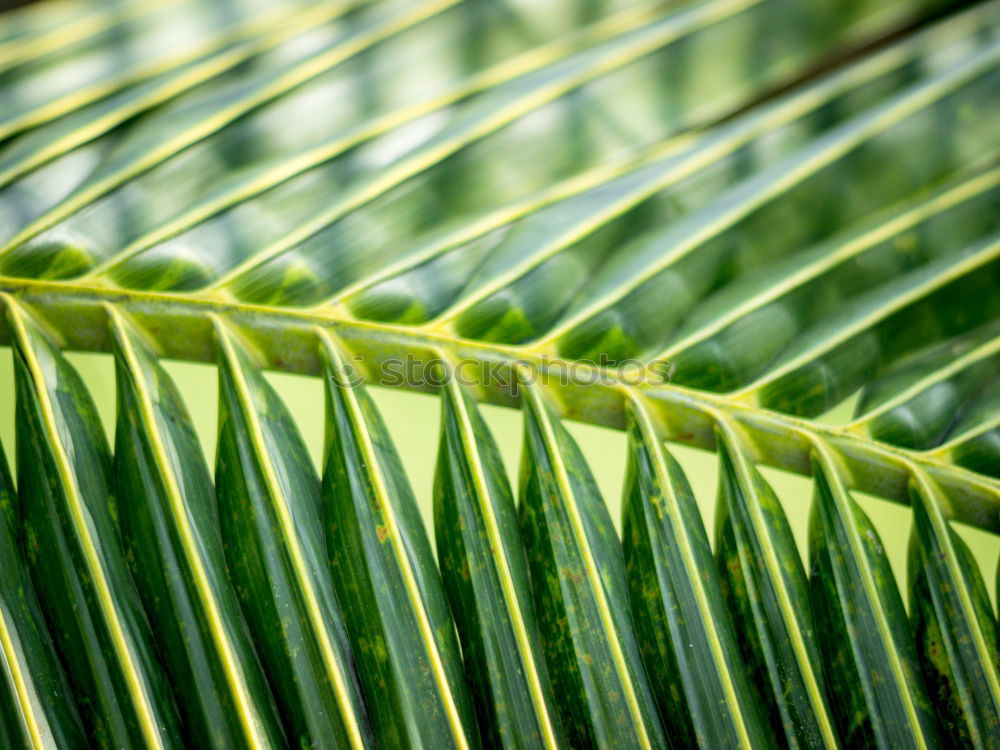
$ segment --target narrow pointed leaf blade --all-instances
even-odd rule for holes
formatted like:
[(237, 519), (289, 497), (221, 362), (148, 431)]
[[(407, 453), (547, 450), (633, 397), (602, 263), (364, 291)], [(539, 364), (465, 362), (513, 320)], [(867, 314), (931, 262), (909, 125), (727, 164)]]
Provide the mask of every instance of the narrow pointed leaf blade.
[(179, 720), (162, 667), (157, 661), (148, 624), (129, 575), (116, 527), (110, 451), (92, 400), (79, 376), (29, 314), (13, 299), (6, 296), (8, 323), (15, 349), (16, 408), (19, 505), (28, 566), (48, 624), (78, 700), (83, 720), (94, 744), (106, 748), (142, 746), (168, 748), (180, 746)]
[(525, 410), (525, 433), (520, 482), (520, 520), (545, 653), (558, 704), (571, 746), (660, 748), (668, 745), (644, 668), (630, 615), (623, 553), (607, 509), (589, 469), (573, 439), (556, 418), (550, 406), (534, 386), (521, 385)]
[[(855, 429), (863, 427), (864, 431), (876, 439), (906, 448), (925, 450), (938, 445), (955, 425), (957, 413), (979, 393), (985, 385), (1000, 374), (1000, 321), (993, 322), (942, 342), (900, 362), (883, 375), (868, 383), (863, 390), (856, 409)], [(1000, 208), (1000, 185), (998, 185), (997, 198), (990, 208), (993, 217)]]
[(918, 657), (930, 698), (936, 710), (941, 730), (957, 746), (980, 748), (1000, 748), (1000, 682), (998, 676), (997, 626), (983, 578), (969, 548), (948, 524), (941, 511), (946, 501), (932, 481), (922, 474), (916, 474), (910, 487), (914, 516), (914, 528), (909, 553), (910, 616), (913, 623)]
[(717, 428), (717, 444), (720, 456), (720, 493), (716, 521), (716, 552), (725, 593), (753, 682), (767, 703), (775, 734), (784, 736), (790, 747), (837, 747), (836, 737), (824, 689), (817, 632), (810, 610), (808, 581), (784, 511), (772, 489), (749, 460), (737, 428), (720, 418)]
[(87, 741), (68, 682), (59, 664), (25, 566), (20, 543), (16, 536), (11, 514), (6, 512), (14, 507), (14, 489), (2, 445), (0, 445), (0, 567), (0, 744), (6, 748), (64, 748), (83, 747)]
[(844, 744), (851, 746), (934, 748), (939, 745), (935, 720), (921, 680), (910, 625), (890, 566), (878, 534), (865, 513), (848, 494), (830, 451), (823, 443), (815, 442), (813, 455), (817, 489), (810, 524), (810, 549), (812, 600), (824, 654), (831, 701)]
[(994, 377), (979, 393), (966, 404), (951, 427), (942, 447), (937, 451), (951, 462), (977, 472), (1000, 478), (1000, 377)]
[(119, 522), (130, 568), (160, 646), (189, 740), (215, 747), (280, 746), (284, 740), (272, 698), (227, 574), (219, 534), (215, 493), (205, 459), (189, 415), (178, 390), (136, 330), (120, 314), (108, 308), (114, 336), (118, 390), (118, 408), (114, 468), (117, 495), (125, 500), (119, 507)]
[(637, 636), (660, 710), (672, 734), (685, 747), (722, 748), (764, 748), (773, 746), (773, 736), (758, 699), (747, 676), (733, 626), (721, 593), (721, 583), (693, 492), (679, 464), (663, 447), (643, 403), (631, 401), (628, 422), (629, 457), (623, 500), (623, 542), (630, 597)]
[(437, 548), (443, 581), (451, 603), (463, 650), (469, 682), (484, 740), (492, 747), (559, 747), (565, 743), (544, 661), (513, 495), (495, 442), (475, 404), (453, 377), (442, 391), (442, 430), (435, 481), (434, 508)]
[(326, 368), (327, 424), (323, 496), (327, 540), (334, 581), (368, 701), (378, 743), (388, 747), (469, 748), (480, 744), (448, 602), (415, 499), (385, 425), (363, 386), (352, 381), (335, 343), (324, 333), (320, 333)]
[(287, 731), (297, 744), (312, 746), (334, 741), (338, 747), (370, 747), (374, 742), (347, 635), (329, 571), (320, 502), (320, 481), (302, 438), (288, 410), (232, 330), (217, 321), (216, 338), (219, 355), (220, 409), (217, 475), (221, 528), (226, 558), (248, 623), (259, 646), (262, 660), (270, 676)]

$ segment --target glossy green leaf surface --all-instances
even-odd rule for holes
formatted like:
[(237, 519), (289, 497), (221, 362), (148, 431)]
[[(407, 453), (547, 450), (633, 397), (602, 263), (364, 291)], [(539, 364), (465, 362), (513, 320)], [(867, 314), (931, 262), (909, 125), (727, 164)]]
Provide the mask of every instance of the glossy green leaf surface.
[[(516, 201), (459, 224), (454, 230), (419, 241), (395, 263), (353, 283), (335, 295), (331, 301), (345, 303), (359, 318), (414, 323), (436, 318), (437, 325), (448, 324), (464, 335), (511, 342), (542, 332), (577, 291), (581, 279), (613, 246), (617, 253), (638, 253), (643, 242), (627, 241), (632, 234), (655, 235), (656, 217), (677, 220), (721, 191), (808, 142), (812, 138), (913, 83), (915, 69), (927, 73), (951, 66), (954, 48), (990, 43), (993, 11), (985, 7), (925, 31), (740, 116), (703, 139), (668, 139), (643, 154), (632, 154), (553, 185), (523, 201)], [(690, 294), (671, 301), (671, 310), (683, 310)], [(719, 31), (711, 25), (698, 33), (708, 37)], [(657, 328), (653, 317), (635, 324)], [(545, 296), (534, 292), (545, 287)]]
[[(808, 338), (794, 342), (776, 365), (749, 388), (766, 407), (811, 416), (838, 403), (864, 381), (865, 366), (879, 371), (886, 361), (912, 353), (920, 346), (956, 335), (967, 326), (975, 326), (995, 318), (999, 310), (993, 307), (999, 301), (987, 292), (995, 286), (1000, 269), (1000, 233), (993, 232), (960, 252), (898, 277), (879, 289), (862, 295), (821, 322)], [(905, 333), (909, 321), (931, 314), (932, 309), (936, 317), (933, 327), (919, 338)], [(969, 307), (963, 303), (970, 297), (982, 297), (985, 304)]]
[(323, 334), (321, 344), (326, 362), (327, 431), (323, 479), (323, 504), (330, 565), (366, 695), (377, 741), (388, 746), (479, 748), (479, 732), (464, 677), (460, 652), (444, 587), (408, 481), (381, 418), (355, 374), (348, 371), (335, 343)]
[(943, 444), (936, 449), (936, 453), (947, 456), (957, 464), (995, 477), (1000, 477), (1000, 379), (993, 377), (982, 389), (966, 402), (947, 434)]
[(159, 624), (153, 634), (162, 651), (188, 739), (213, 747), (275, 747), (285, 742), (273, 701), (227, 574), (219, 528), (215, 492), (194, 428), (178, 390), (132, 325), (113, 311), (109, 315), (115, 336), (118, 401), (114, 467), (116, 496), (127, 500), (119, 505), (118, 520), (129, 566), (150, 619)]
[[(179, 1), (176, 10), (213, 43), (154, 72), (138, 68), (94, 100), (87, 94), (0, 146), (1, 286), (39, 306), (69, 346), (107, 346), (95, 303), (113, 303), (148, 330), (166, 355), (203, 359), (212, 356), (210, 313), (242, 327), (269, 365), (316, 374), (321, 364), (298, 325), (346, 325), (353, 345), (377, 362), (392, 347), (415, 352), (429, 342), (454, 354), (471, 338), (480, 364), (510, 354), (613, 362), (637, 357), (686, 385), (715, 390), (740, 389), (732, 400), (809, 416), (824, 410), (928, 343), (955, 337), (996, 316), (990, 292), (996, 263), (989, 223), (996, 145), (991, 124), (1000, 6), (988, 1), (962, 10), (919, 0), (806, 4), (774, 0), (699, 0), (678, 5), (611, 0), (589, 4), (402, 0), (310, 7), (281, 3), (285, 20), (256, 26), (258, 3), (233, 8), (232, 24), (204, 24), (192, 0)], [(922, 457), (935, 479), (958, 491), (956, 509), (965, 520), (997, 526), (990, 487), (949, 468), (961, 454), (972, 467), (986, 435), (961, 450)], [(52, 33), (85, 45), (114, 27), (126, 48), (150, 32), (153, 8), (142, 22), (94, 9), (91, 31), (38, 31), (43, 68), (74, 70), (75, 48), (56, 60)], [(907, 478), (897, 463), (888, 470), (869, 434), (857, 429), (862, 485), (905, 501)], [(801, 443), (766, 439), (767, 461), (800, 471), (809, 464)], [(571, 408), (605, 424), (621, 426), (621, 409), (590, 408), (579, 390)], [(875, 37), (886, 42), (862, 53), (848, 51)], [(828, 68), (811, 79), (807, 72), (824, 59)], [(152, 324), (169, 307), (171, 326)], [(24, 55), (19, 41), (2, 54)], [(985, 304), (961, 305), (972, 294)]]
[(492, 747), (558, 747), (566, 743), (546, 668), (514, 500), (496, 444), (473, 401), (452, 376), (442, 393), (443, 426), (435, 476), (434, 518), (440, 568), (460, 638), (471, 691), (484, 743)]
[(0, 444), (0, 536), (0, 742), (7, 748), (75, 748), (85, 746), (85, 735), (69, 685), (52, 646), (36, 596), (28, 575), (13, 519), (16, 494), (3, 449)]
[[(995, 168), (964, 173), (931, 193), (898, 205), (782, 261), (752, 271), (705, 300), (677, 331), (676, 341), (663, 352), (674, 368), (674, 380), (687, 385), (724, 391), (743, 386), (765, 369), (787, 345), (825, 315), (836, 314), (846, 300), (940, 256), (960, 251), (964, 246), (996, 228), (995, 219), (1000, 198), (1000, 173)], [(834, 373), (839, 379), (854, 378), (866, 370), (853, 364)], [(763, 341), (753, 333), (765, 329), (770, 334)], [(878, 437), (883, 440), (887, 427), (880, 424)], [(867, 357), (862, 364), (870, 366), (872, 359)]]
[(923, 475), (916, 474), (912, 488), (915, 524), (910, 543), (908, 566), (910, 612), (918, 655), (928, 689), (928, 695), (938, 715), (940, 729), (954, 746), (990, 748), (1000, 744), (1000, 656), (997, 651), (997, 625), (983, 578), (967, 546), (948, 524), (941, 512), (940, 490)]
[(811, 590), (816, 626), (824, 635), (820, 642), (828, 667), (826, 671), (830, 697), (843, 742), (852, 747), (938, 747), (940, 742), (932, 705), (921, 682), (910, 623), (879, 536), (865, 513), (849, 495), (839, 475), (840, 469), (826, 446), (819, 444), (815, 448), (816, 492), (810, 525)]
[(859, 401), (857, 411), (861, 416), (854, 424), (877, 438), (896, 445), (925, 449), (937, 446), (954, 426), (957, 411), (980, 393), (988, 382), (1000, 373), (1000, 325), (986, 325), (968, 334), (951, 339), (929, 351), (903, 361), (883, 377), (869, 384)]
[(629, 611), (625, 565), (622, 550), (604, 501), (579, 450), (537, 388), (526, 384), (522, 391), (525, 404), (525, 429), (520, 482), (520, 524), (525, 546), (544, 650), (557, 702), (571, 745), (586, 746), (658, 748), (668, 744), (644, 668)]
[(126, 566), (125, 554), (117, 532), (110, 451), (91, 399), (80, 378), (29, 314), (9, 297), (5, 299), (8, 325), (14, 332), (17, 389), (19, 513), (28, 566), (50, 631), (75, 691), (89, 740), (101, 747), (180, 747), (181, 740), (176, 707), (153, 647), (150, 630)]
[(673, 744), (685, 747), (724, 747), (761, 748), (776, 745), (757, 694), (745, 670), (737, 636), (723, 598), (719, 575), (691, 487), (675, 459), (665, 449), (642, 402), (632, 401), (629, 414), (629, 463), (625, 481), (623, 508), (623, 547), (636, 634), (652, 687)]
[[(176, 4), (167, 2), (135, 3), (118, 9), (106, 8), (106, 19), (100, 19), (91, 27), (94, 33), (86, 34), (54, 55), (42, 55), (34, 59), (30, 55), (7, 71), (8, 82), (6, 87), (11, 106), (0, 119), (0, 138), (44, 122), (177, 65), (223, 46), (229, 40), (261, 30), (306, 7), (305, 3), (280, 0), (276, 3), (238, 2), (240, 23), (227, 25), (220, 3), (186, 0)], [(119, 55), (127, 52), (132, 58), (128, 67), (121, 66)]]
[[(795, 249), (828, 237), (832, 228), (844, 226), (911, 193), (916, 185), (930, 185), (974, 163), (995, 147), (992, 131), (975, 123), (963, 132), (970, 140), (940, 153), (940, 158), (922, 163), (923, 172), (896, 172), (887, 167), (898, 158), (898, 149), (917, 148), (933, 139), (943, 112), (961, 111), (996, 86), (996, 60), (1000, 47), (995, 42), (962, 62), (925, 79), (838, 126), (798, 151), (760, 170), (696, 212), (658, 230), (652, 238), (641, 242), (636, 252), (616, 255), (588, 282), (577, 299), (546, 337), (570, 343), (559, 350), (565, 356), (592, 358), (604, 350), (617, 360), (642, 356), (663, 341), (680, 314), (668, 307), (677, 293), (684, 292), (696, 300), (727, 274), (785, 257)], [(865, 182), (864, 194), (852, 191), (850, 198), (832, 205), (827, 198), (849, 169), (876, 169), (882, 178)], [(662, 309), (669, 317), (661, 329), (643, 329), (642, 323)]]
[[(420, 33), (419, 22), (429, 18), (440, 34), (449, 33), (446, 11), (455, 1), (376, 3), (359, 11), (360, 24), (322, 26), (291, 62), (278, 50), (245, 81), (215, 84), (220, 89), (140, 127), (110, 153), (107, 164), (10, 240), (8, 251), (29, 241), (41, 251), (52, 242), (63, 245), (68, 237), (91, 237), (83, 251), (93, 261), (118, 253), (116, 277), (144, 288), (161, 288), (179, 275), (186, 286), (221, 276), (243, 300), (287, 304), (324, 286), (326, 273), (314, 259), (325, 243), (310, 237), (353, 210), (376, 215), (389, 206), (364, 206), (391, 190), (411, 196), (404, 201), (385, 198), (394, 207), (413, 203), (412, 192), (400, 184), (431, 169), (420, 181), (431, 189), (457, 170), (491, 164), (498, 148), (530, 167), (517, 182), (501, 181), (507, 193), (487, 196), (494, 202), (525, 194), (535, 181), (556, 179), (622, 150), (655, 142), (690, 121), (722, 111), (776, 80), (792, 59), (804, 64), (836, 41), (860, 35), (876, 8), (868, 2), (841, 13), (795, 3), (716, 0), (668, 14), (666, 8), (647, 17), (644, 26), (619, 22), (617, 36), (556, 59), (540, 71), (527, 71), (513, 81), (498, 80), (481, 98), (439, 113), (446, 123), (428, 138), (417, 131), (418, 145), (397, 163), (344, 183), (344, 165), (358, 160), (341, 152), (357, 144), (376, 155), (383, 148), (370, 127), (371, 111), (324, 134), (321, 120), (285, 146), (286, 138), (265, 137), (248, 149), (247, 159), (272, 163), (278, 156), (313, 167), (297, 176), (284, 166), (238, 185), (230, 202), (242, 202), (227, 214), (212, 219), (198, 203), (210, 202), (218, 212), (228, 207), (216, 185), (204, 185), (206, 158), (226, 166), (233, 141), (248, 139), (260, 131), (269, 136), (276, 113), (263, 110), (258, 128), (236, 122), (213, 141), (197, 144), (226, 122), (300, 84), (321, 94), (327, 77), (344, 85), (365, 70), (352, 59), (364, 50), (381, 57), (379, 42)], [(666, 55), (680, 38), (701, 59), (722, 42), (747, 46), (755, 27), (783, 15), (783, 24), (771, 26), (776, 38), (757, 58), (751, 78), (735, 56), (728, 65), (695, 63), (706, 75), (658, 83), (659, 51)], [(652, 110), (640, 100), (609, 102), (622, 83), (639, 92), (665, 88), (680, 105), (677, 112)], [(203, 237), (214, 250), (212, 255), (164, 269), (161, 254), (200, 244)], [(538, 110), (556, 115), (545, 134), (533, 133), (529, 142), (512, 123)], [(568, 119), (588, 126), (556, 151), (531, 147), (531, 142), (557, 143), (567, 132), (561, 110), (572, 104)], [(332, 207), (311, 199), (320, 184), (348, 188)], [(456, 11), (467, 27), (478, 29), (479, 13), (473, 3)], [(166, 182), (175, 185), (170, 202), (143, 189)], [(291, 102), (294, 96), (271, 107), (294, 117), (303, 115)], [(621, 121), (619, 127), (601, 127), (593, 113)], [(473, 209), (476, 193), (467, 193), (455, 209)], [(188, 228), (192, 230), (159, 249), (151, 245)], [(893, 3), (884, 16), (906, 13), (904, 3)], [(406, 127), (390, 106), (388, 121)], [(816, 25), (825, 32), (815, 37), (802, 31)], [(291, 273), (300, 278), (290, 288), (282, 281)], [(343, 236), (343, 228), (330, 225), (328, 235)], [(466, 150), (459, 165), (447, 157)], [(553, 100), (579, 87), (579, 96)], [(101, 197), (130, 178), (117, 194)], [(144, 177), (140, 171), (158, 167)]]
[[(60, 0), (0, 15), (0, 345), (10, 345), (13, 378), (0, 351), (0, 432), (16, 450), (17, 498), (0, 470), (0, 518), (12, 528), (10, 544), (0, 535), (0, 746), (173, 747), (991, 747), (997, 729), (996, 622), (981, 583), (1000, 529), (1000, 108), (1000, 0), (334, 0)], [(904, 540), (891, 538), (911, 512), (869, 505), (867, 494), (913, 506), (908, 614), (901, 603)], [(524, 427), (517, 503), (503, 464), (522, 426), (476, 402), (519, 408)], [(440, 399), (441, 421), (413, 415), (380, 385), (422, 391)], [(621, 537), (600, 491), (625, 460)], [(574, 420), (623, 431), (594, 453)], [(809, 531), (811, 580), (801, 563), (810, 481), (817, 493)], [(716, 510), (713, 551), (700, 516)], [(106, 398), (111, 367), (117, 370), (117, 405)], [(281, 369), (313, 380), (270, 377)]]
[(374, 741), (343, 618), (329, 570), (318, 475), (286, 406), (264, 377), (235, 332), (217, 322), (220, 389), (219, 447), (216, 473), (222, 538), (233, 582), (272, 685), (288, 735), (303, 746), (369, 747)]
[(748, 460), (744, 439), (733, 425), (721, 420), (717, 427), (720, 455), (720, 496), (716, 511), (716, 556), (722, 580), (722, 591), (732, 614), (743, 657), (748, 666), (750, 678), (768, 711), (775, 736), (784, 738), (790, 747), (838, 747), (833, 720), (825, 690), (820, 655), (820, 635), (810, 610), (808, 581), (784, 512), (770, 486)]

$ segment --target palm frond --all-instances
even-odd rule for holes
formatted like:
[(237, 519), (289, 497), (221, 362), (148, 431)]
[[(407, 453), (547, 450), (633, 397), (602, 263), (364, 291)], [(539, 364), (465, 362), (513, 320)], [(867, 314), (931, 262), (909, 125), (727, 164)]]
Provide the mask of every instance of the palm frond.
[[(0, 337), (14, 352), (17, 492), (0, 451), (0, 740), (8, 747), (417, 747), (999, 747), (998, 627), (982, 575), (952, 524), (1000, 529), (1000, 0), (966, 5), (927, 1), (653, 0), (374, 0), (316, 4), (290, 0), (62, 0), (0, 15)], [(442, 414), (433, 497), (434, 550), (401, 459), (367, 386), (396, 385), (440, 393)], [(565, 418), (626, 430), (628, 449), (621, 537)], [(218, 449), (213, 477), (183, 397), (162, 361), (171, 358), (213, 363), (219, 375)], [(323, 377), (327, 415), (320, 471), (267, 368)], [(908, 582), (900, 587), (857, 491), (913, 505)], [(114, 352), (118, 401), (114, 447), (108, 445), (87, 387), (64, 353), (70, 350)], [(720, 472), (713, 545), (691, 486), (666, 441), (716, 450)], [(760, 470), (765, 464), (814, 477), (806, 567), (779, 497)], [(522, 407), (525, 422), (519, 486), (515, 494), (479, 402)], [(852, 409), (845, 424), (823, 414)]]

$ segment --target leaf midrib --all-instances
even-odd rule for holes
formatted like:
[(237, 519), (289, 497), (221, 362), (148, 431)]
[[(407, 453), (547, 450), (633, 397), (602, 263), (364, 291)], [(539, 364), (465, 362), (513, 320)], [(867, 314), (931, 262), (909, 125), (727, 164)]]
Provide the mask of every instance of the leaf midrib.
[[(488, 343), (400, 325), (360, 320), (328, 307), (292, 309), (237, 302), (216, 294), (137, 291), (60, 281), (41, 281), (0, 276), (0, 292), (11, 293), (45, 314), (67, 349), (109, 351), (111, 343), (101, 303), (112, 303), (148, 330), (169, 315), (171, 325), (148, 331), (166, 357), (190, 361), (214, 361), (210, 316), (215, 314), (255, 334), (267, 368), (316, 376), (323, 370), (314, 346), (300, 343), (316, 326), (336, 330), (359, 354), (371, 356), (372, 362), (362, 370), (370, 377), (386, 354), (385, 340), (393, 341), (393, 354), (400, 357), (412, 354), (423, 357), (435, 347), (485, 366), (521, 360), (549, 375), (573, 367), (598, 379), (589, 389), (579, 385), (554, 385), (563, 396), (562, 416), (617, 429), (624, 429), (622, 388), (634, 389), (657, 399), (657, 416), (669, 438), (711, 449), (712, 439), (666, 422), (664, 409), (679, 423), (702, 416), (706, 406), (722, 411), (753, 431), (761, 463), (808, 475), (809, 447), (797, 439), (789, 440), (786, 436), (810, 433), (841, 447), (848, 465), (878, 471), (879, 481), (860, 479), (851, 471), (851, 487), (908, 505), (906, 462), (915, 463), (935, 478), (958, 511), (950, 516), (978, 527), (1000, 531), (1000, 481), (948, 463), (935, 453), (907, 450), (853, 433), (849, 429), (806, 420), (733, 400), (729, 396), (663, 383), (628, 384), (616, 370), (571, 362), (555, 355), (554, 350), (535, 346)], [(517, 402), (509, 393), (484, 388), (476, 393), (476, 399), (511, 406)], [(423, 383), (404, 384), (409, 390), (431, 390)], [(52, 314), (66, 317), (62, 325)]]

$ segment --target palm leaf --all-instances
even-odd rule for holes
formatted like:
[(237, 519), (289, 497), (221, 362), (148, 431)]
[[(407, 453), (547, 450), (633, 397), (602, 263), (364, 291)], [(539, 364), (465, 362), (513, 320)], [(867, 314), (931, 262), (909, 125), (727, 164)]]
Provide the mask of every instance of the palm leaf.
[(327, 369), (328, 434), (326, 441), (323, 498), (330, 559), (336, 589), (345, 610), (349, 634), (358, 660), (377, 738), (385, 745), (478, 747), (478, 737), (446, 596), (412, 493), (382, 419), (362, 385), (353, 383), (335, 343), (323, 332), (321, 338)]
[(773, 742), (763, 709), (742, 664), (736, 632), (731, 624), (722, 592), (723, 580), (716, 572), (711, 550), (690, 486), (677, 461), (666, 452), (645, 406), (640, 399), (631, 401), (629, 415), (630, 461), (625, 490), (623, 541), (635, 625), (648, 672), (660, 678), (654, 688), (661, 711), (672, 732), (686, 746), (767, 747)]
[(517, 746), (540, 745), (551, 748), (565, 741), (544, 659), (514, 501), (497, 446), (473, 401), (453, 378), (442, 395), (443, 424), (435, 484), (435, 526), (441, 572), (458, 629), (482, 735), (491, 746)]
[(997, 674), (998, 660), (995, 622), (984, 583), (977, 567), (970, 559), (968, 547), (949, 526), (939, 507), (941, 500), (937, 490), (923, 475), (915, 473), (912, 491), (915, 521), (909, 554), (910, 572), (911, 611), (921, 666), (943, 730), (976, 747), (989, 747), (994, 744), (1000, 724), (1000, 681)]
[(0, 662), (3, 678), (0, 684), (0, 737), (6, 746), (80, 746), (84, 740), (83, 728), (67, 681), (54, 652), (34, 590), (26, 572), (17, 534), (9, 516), (13, 516), (14, 488), (3, 451), (0, 445), (0, 499), (6, 512), (0, 520), (0, 562), (3, 574), (0, 578)]
[(114, 470), (117, 496), (125, 501), (119, 506), (118, 519), (130, 568), (146, 610), (156, 622), (173, 624), (156, 632), (177, 693), (197, 696), (179, 706), (198, 735), (211, 734), (237, 744), (272, 744), (282, 736), (272, 702), (225, 570), (214, 491), (200, 446), (177, 389), (148, 348), (119, 313), (111, 312), (118, 376), (118, 417)]
[[(956, 531), (957, 522), (1000, 533), (1000, 139), (1000, 2), (716, 0), (522, 3), (516, 0), (375, 0), (314, 4), (292, 0), (65, 0), (0, 14), (0, 291), (16, 377), (16, 494), (0, 453), (0, 738), (10, 747), (335, 746), (893, 747), (996, 746), (1000, 716), (996, 622), (981, 573)], [(443, 411), (432, 505), (436, 556), (402, 460), (364, 382), (439, 392)], [(565, 418), (627, 430), (621, 538)], [(168, 358), (215, 363), (220, 381), (215, 483), (181, 393), (169, 376)], [(327, 423), (321, 472), (267, 368), (324, 377)], [(857, 492), (914, 506), (907, 598), (903, 595)], [(114, 450), (107, 444), (91, 395), (65, 351), (114, 351), (118, 399)], [(765, 464), (815, 477), (807, 575), (781, 499), (760, 470)], [(716, 450), (720, 468), (713, 547), (684, 469), (665, 440)], [(517, 499), (499, 447), (477, 402), (523, 407), (524, 439)]]
[(926, 692), (916, 673), (918, 669), (910, 628), (901, 598), (879, 536), (865, 514), (849, 496), (840, 478), (840, 470), (824, 444), (818, 442), (815, 451), (817, 490), (810, 531), (811, 583), (816, 618), (825, 636), (822, 643), (829, 655), (828, 683), (844, 742), (861, 746), (935, 747), (939, 742)]
[(217, 471), (221, 535), (226, 548), (227, 562), (247, 620), (259, 642), (266, 644), (261, 653), (274, 682), (276, 696), (291, 734), (307, 745), (332, 736), (346, 746), (360, 747), (371, 741), (371, 732), (343, 620), (326, 563), (326, 536), (323, 531), (320, 482), (288, 411), (232, 331), (219, 320), (216, 330), (219, 353), (220, 399), (220, 432)]
[(741, 646), (758, 688), (766, 698), (777, 734), (782, 733), (791, 747), (836, 746), (833, 721), (824, 688), (819, 655), (819, 636), (810, 610), (808, 585), (786, 516), (771, 487), (748, 461), (744, 437), (723, 417), (717, 427), (721, 462), (720, 499), (716, 510), (716, 550), (725, 593), (743, 641)]
[[(126, 567), (125, 554), (115, 528), (116, 507), (111, 482), (111, 454), (82, 380), (27, 311), (7, 298), (8, 325), (14, 335), (18, 400), (19, 511), (30, 572), (50, 628), (95, 738), (105, 745), (145, 743), (154, 747), (172, 747), (178, 743), (176, 706), (159, 676), (163, 668), (157, 663), (148, 624)], [(46, 467), (32, 472), (32, 465)]]
[(659, 720), (630, 617), (623, 554), (606, 507), (593, 478), (574, 441), (555, 418), (550, 406), (533, 386), (525, 386), (526, 419), (521, 480), (520, 514), (543, 640), (560, 710), (571, 744), (582, 746), (665, 747), (667, 740)]

